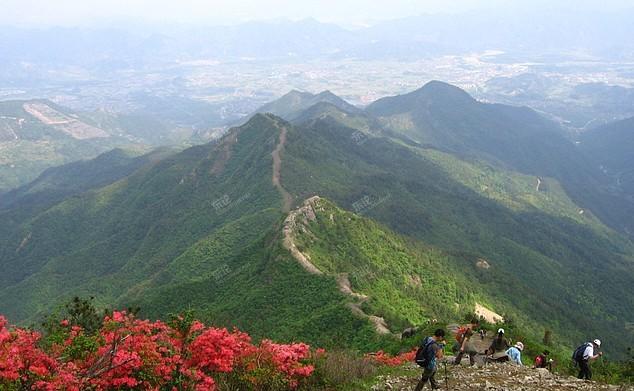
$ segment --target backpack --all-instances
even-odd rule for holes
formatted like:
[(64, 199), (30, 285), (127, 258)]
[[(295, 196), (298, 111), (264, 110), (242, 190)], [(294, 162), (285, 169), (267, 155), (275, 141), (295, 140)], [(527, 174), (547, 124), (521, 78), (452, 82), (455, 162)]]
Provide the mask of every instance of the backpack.
[(423, 343), (418, 349), (415, 356), (415, 361), (418, 366), (425, 368), (429, 368), (435, 358), (435, 354), (433, 348), (432, 348), (436, 341), (431, 337), (427, 337), (423, 342)]
[(462, 343), (463, 339), (464, 336), (469, 328), (465, 326), (462, 326), (461, 328), (460, 326), (456, 332), (455, 338), (458, 343)]
[(534, 363), (536, 368), (542, 368), (544, 364), (545, 359), (544, 356), (540, 355), (538, 355), (537, 357), (536, 355), (535, 361)]
[(584, 343), (575, 349), (572, 356), (572, 360), (576, 362), (580, 362), (583, 361), (583, 357), (585, 350), (590, 344), (591, 343)]

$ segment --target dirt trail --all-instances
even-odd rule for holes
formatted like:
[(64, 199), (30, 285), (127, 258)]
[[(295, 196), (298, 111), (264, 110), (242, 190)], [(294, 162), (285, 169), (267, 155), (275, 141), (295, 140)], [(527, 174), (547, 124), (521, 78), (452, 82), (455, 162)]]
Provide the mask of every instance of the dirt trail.
[(347, 273), (341, 273), (336, 278), (337, 284), (341, 292), (357, 300), (357, 302), (348, 304), (349, 307), (354, 314), (360, 317), (368, 319), (374, 326), (377, 333), (385, 335), (392, 334), (387, 323), (384, 318), (373, 315), (369, 315), (362, 309), (361, 305), (370, 298), (366, 295), (362, 294), (353, 291)]
[[(477, 332), (472, 336), (472, 342), (473, 346), (478, 353), (484, 353), (491, 345), (493, 341), (492, 337), (487, 336), (483, 338), (480, 337)], [(475, 358), (478, 358), (483, 364), (485, 356), (479, 355)], [(467, 361), (469, 360), (464, 360)]]
[[(312, 235), (309, 229), (309, 224), (316, 219), (318, 211), (323, 211), (319, 204), (320, 196), (314, 196), (304, 201), (302, 205), (290, 212), (284, 222), (283, 229), (283, 245), (300, 264), (306, 271), (312, 274), (322, 275), (324, 273), (313, 264), (309, 254), (301, 251), (296, 244), (295, 236), (296, 232), (301, 232), (305, 234)], [(335, 276), (340, 291), (356, 300), (347, 304), (352, 313), (362, 318), (368, 319), (374, 326), (377, 333), (385, 335), (392, 334), (387, 323), (384, 318), (365, 313), (361, 306), (369, 297), (353, 291), (351, 285), (348, 275), (343, 273)]]
[(362, 301), (366, 301), (369, 297), (366, 295), (360, 294), (352, 290), (350, 281), (347, 273), (343, 273), (338, 275), (336, 279), (338, 287), (342, 293), (346, 294)]
[(283, 149), (286, 142), (287, 130), (286, 126), (280, 126), (280, 130), (279, 141), (272, 153), (273, 161), (273, 170), (272, 179), (273, 185), (277, 188), (281, 195), (283, 199), (282, 209), (284, 213), (290, 212), (292, 204), (292, 197), (288, 191), (281, 185), (280, 177), (281, 165), (282, 164), (281, 153)]
[(306, 200), (303, 205), (299, 207), (295, 210), (289, 213), (284, 222), (283, 231), (283, 245), (302, 266), (308, 272), (312, 274), (324, 274), (311, 261), (309, 255), (299, 250), (295, 242), (295, 231), (300, 230), (305, 231), (309, 221), (313, 221), (316, 215), (314, 208), (320, 198), (317, 195)]
[(389, 328), (387, 323), (384, 318), (373, 315), (369, 315), (363, 311), (361, 307), (361, 303), (348, 303), (347, 305), (350, 309), (353, 314), (361, 318), (365, 318), (372, 323), (374, 327), (376, 332), (383, 335), (388, 335), (392, 334)]

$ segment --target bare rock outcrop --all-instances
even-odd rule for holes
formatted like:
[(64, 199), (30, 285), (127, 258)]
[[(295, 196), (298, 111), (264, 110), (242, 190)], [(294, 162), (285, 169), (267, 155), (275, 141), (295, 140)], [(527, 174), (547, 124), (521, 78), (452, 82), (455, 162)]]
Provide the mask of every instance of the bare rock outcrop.
[(303, 205), (296, 209), (290, 212), (284, 222), (283, 231), (283, 245), (302, 266), (307, 272), (314, 274), (324, 274), (311, 261), (309, 255), (304, 253), (298, 249), (295, 239), (295, 234), (299, 231), (306, 232), (308, 229), (307, 225), (310, 221), (314, 221), (316, 217), (315, 209), (321, 197), (315, 196), (304, 201)]
[(500, 315), (478, 303), (475, 303), (475, 314), (490, 323), (500, 323), (504, 321), (503, 317)]

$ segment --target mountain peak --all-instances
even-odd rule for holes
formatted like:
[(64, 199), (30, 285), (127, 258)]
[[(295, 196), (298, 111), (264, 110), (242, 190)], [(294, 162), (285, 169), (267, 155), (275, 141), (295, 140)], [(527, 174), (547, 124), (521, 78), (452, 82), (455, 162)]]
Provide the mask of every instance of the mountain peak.
[(317, 94), (314, 94), (293, 89), (278, 99), (264, 105), (256, 111), (260, 113), (266, 112), (274, 114), (283, 118), (288, 121), (292, 121), (301, 115), (302, 112), (319, 103), (326, 102), (331, 104), (342, 110), (349, 112), (354, 112), (360, 110), (346, 101), (328, 90), (323, 91)]
[(444, 82), (436, 80), (432, 80), (419, 89), (412, 92), (411, 94), (419, 96), (423, 95), (432, 98), (447, 98), (459, 100), (466, 100), (473, 101), (474, 99), (464, 90), (454, 85)]
[(314, 96), (315, 95), (311, 93), (306, 91), (302, 91), (297, 89), (292, 89), (281, 97), (278, 99), (282, 99), (286, 97), (302, 97), (306, 98)]
[(323, 90), (323, 91), (317, 94), (316, 96), (319, 97), (335, 97), (340, 99), (342, 99), (331, 91), (329, 90)]
[(243, 126), (244, 127), (256, 126), (269, 125), (276, 126), (280, 124), (280, 122), (285, 123), (286, 121), (282, 118), (270, 112), (259, 112), (251, 116), (248, 120)]
[(431, 104), (438, 104), (442, 106), (459, 106), (476, 102), (467, 92), (453, 85), (441, 81), (433, 80), (416, 90), (405, 94), (382, 98), (374, 102), (367, 107), (367, 111), (372, 114), (381, 116), (388, 115), (392, 115), (400, 113), (414, 111)]

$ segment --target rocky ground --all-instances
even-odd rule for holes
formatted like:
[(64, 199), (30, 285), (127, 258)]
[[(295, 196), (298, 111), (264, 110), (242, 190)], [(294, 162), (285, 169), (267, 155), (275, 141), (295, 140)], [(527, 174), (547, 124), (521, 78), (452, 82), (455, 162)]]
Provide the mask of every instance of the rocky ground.
[[(442, 390), (469, 391), (533, 391), (542, 390), (565, 391), (592, 391), (599, 390), (634, 391), (634, 386), (615, 386), (580, 380), (573, 377), (563, 376), (553, 374), (544, 369), (532, 369), (528, 367), (521, 367), (513, 364), (506, 363), (502, 364), (488, 364), (484, 366), (477, 366), (471, 367), (462, 365), (457, 367), (447, 364), (447, 377), (445, 378), (445, 364), (440, 364), (436, 378)], [(412, 375), (388, 376), (382, 377), (378, 383), (372, 387), (372, 391), (397, 390), (413, 391), (419, 378), (420, 369), (413, 365), (406, 367)], [(431, 385), (427, 384), (424, 389), (430, 390)]]

